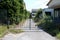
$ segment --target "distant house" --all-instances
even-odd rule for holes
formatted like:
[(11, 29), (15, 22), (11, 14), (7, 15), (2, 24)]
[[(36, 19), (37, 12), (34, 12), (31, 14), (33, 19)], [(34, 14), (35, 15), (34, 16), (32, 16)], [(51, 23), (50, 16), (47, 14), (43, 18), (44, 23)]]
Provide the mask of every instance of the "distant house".
[(35, 17), (36, 13), (37, 13), (38, 9), (32, 9), (32, 13), (31, 11), (32, 17)]

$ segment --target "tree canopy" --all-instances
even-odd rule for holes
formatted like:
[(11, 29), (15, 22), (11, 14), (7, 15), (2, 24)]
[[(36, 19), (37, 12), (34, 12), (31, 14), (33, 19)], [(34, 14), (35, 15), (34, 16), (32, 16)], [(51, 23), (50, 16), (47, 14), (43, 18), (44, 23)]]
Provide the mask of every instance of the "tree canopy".
[[(6, 22), (5, 23), (9, 21), (10, 21), (11, 25), (13, 23), (18, 23), (22, 21), (22, 20), (27, 18), (29, 14), (29, 13), (26, 9), (26, 8), (25, 4), (23, 0), (3, 0), (1, 1), (0, 2), (0, 10), (1, 8), (0, 12), (1, 11), (4, 13), (0, 13), (0, 15), (1, 17), (0, 20), (1, 18), (4, 20), (6, 20), (2, 23)], [(2, 18), (3, 16), (1, 16), (1, 15), (6, 15), (4, 17), (5, 19)], [(3, 11), (4, 9), (6, 12), (5, 14)], [(2, 11), (2, 9), (3, 9), (3, 10)]]

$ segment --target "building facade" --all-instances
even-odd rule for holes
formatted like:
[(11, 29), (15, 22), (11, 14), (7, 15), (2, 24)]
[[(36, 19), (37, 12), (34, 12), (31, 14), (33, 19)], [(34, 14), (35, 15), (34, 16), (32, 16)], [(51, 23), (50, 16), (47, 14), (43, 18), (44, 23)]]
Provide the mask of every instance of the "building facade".
[(56, 17), (60, 18), (60, 0), (50, 0), (47, 5), (49, 9), (50, 8), (54, 9), (54, 17)]
[(38, 9), (32, 9), (31, 15), (33, 16), (31, 17), (35, 17), (36, 13), (37, 13)]
[(51, 9), (47, 8), (44, 8), (46, 9), (43, 9), (43, 18), (45, 18), (45, 14), (47, 16), (52, 16), (50, 17), (54, 18), (53, 14), (54, 16), (54, 9), (49, 8)]
[(54, 9), (53, 13), (54, 15), (53, 14), (54, 18), (55, 22), (56, 22), (60, 23), (60, 0), (50, 0), (47, 5), (49, 7), (47, 8)]

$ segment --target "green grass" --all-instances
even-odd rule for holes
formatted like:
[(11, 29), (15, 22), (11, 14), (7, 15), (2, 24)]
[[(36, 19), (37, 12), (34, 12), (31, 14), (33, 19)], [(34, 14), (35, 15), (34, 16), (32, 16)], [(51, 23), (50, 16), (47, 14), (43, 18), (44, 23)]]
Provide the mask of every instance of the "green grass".
[(6, 33), (7, 29), (6, 26), (1, 26), (0, 24), (0, 37), (3, 37)]
[(0, 38), (4, 37), (4, 35), (8, 34), (10, 32), (16, 34), (14, 33), (19, 33), (24, 32), (22, 30), (18, 29), (12, 29), (10, 28), (14, 28), (16, 26), (14, 25), (9, 25), (10, 29), (8, 29), (7, 30), (7, 26), (5, 25), (0, 25)]
[[(7, 29), (7, 25), (2, 25), (2, 24), (0, 24), (0, 38), (2, 38), (3, 36), (6, 35), (8, 32), (10, 32), (15, 34), (15, 33), (21, 33), (21, 32), (24, 32), (21, 30), (20, 29), (14, 29), (17, 26), (15, 24), (9, 25), (9, 29)], [(20, 24), (23, 24), (25, 21), (24, 19)], [(13, 28), (13, 29), (12, 29)]]
[(58, 35), (57, 33), (57, 38), (60, 40), (60, 32)]
[(16, 24), (11, 24), (13, 25), (9, 25), (10, 30), (11, 28), (15, 28)]
[(11, 33), (15, 33), (13, 34), (24, 32), (20, 29), (11, 29), (9, 30)]

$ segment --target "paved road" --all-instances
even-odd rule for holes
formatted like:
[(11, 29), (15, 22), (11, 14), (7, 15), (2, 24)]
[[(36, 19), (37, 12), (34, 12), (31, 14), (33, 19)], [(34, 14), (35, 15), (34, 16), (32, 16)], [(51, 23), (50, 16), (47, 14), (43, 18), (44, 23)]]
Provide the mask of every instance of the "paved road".
[[(21, 28), (24, 30), (26, 29), (26, 28), (26, 26), (29, 31), (24, 32), (19, 34), (15, 34), (9, 33), (9, 34), (4, 36), (3, 40), (56, 40), (56, 39), (47, 33), (42, 30), (43, 29), (37, 30), (34, 29), (39, 29), (37, 28), (36, 28), (35, 24), (32, 19), (32, 22), (31, 20), (32, 26), (31, 24), (31, 29), (33, 29), (36, 31), (30, 30), (29, 29), (29, 19), (23, 24), (25, 25)], [(24, 28), (25, 26), (25, 29), (23, 29)]]
[(55, 38), (48, 34), (44, 32), (23, 32), (25, 33), (15, 34), (11, 34), (11, 33), (7, 35), (2, 39), (4, 40), (57, 40)]
[(29, 20), (26, 20), (24, 24), (23, 25), (23, 26), (18, 25), (20, 26), (16, 28), (19, 29), (21, 29), (25, 31), (26, 31), (30, 30), (28, 31), (33, 30), (38, 30), (37, 26), (35, 26), (35, 22), (31, 19), (27, 19)]

